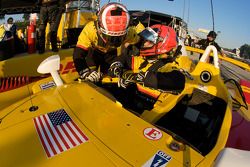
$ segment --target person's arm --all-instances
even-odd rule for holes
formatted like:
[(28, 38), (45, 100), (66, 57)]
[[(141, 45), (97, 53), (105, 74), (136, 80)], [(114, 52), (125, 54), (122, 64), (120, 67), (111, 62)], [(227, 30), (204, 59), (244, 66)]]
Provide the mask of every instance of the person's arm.
[(17, 25), (15, 24), (14, 23), (10, 29), (10, 31), (11, 31), (13, 36), (15, 36), (17, 33)]
[(99, 72), (95, 70), (90, 69), (87, 64), (85, 59), (88, 54), (88, 50), (83, 49), (78, 47), (77, 46), (74, 50), (73, 57), (74, 64), (77, 71), (81, 79), (87, 80), (95, 83), (100, 81), (100, 80), (102, 77), (102, 73)]
[(89, 29), (86, 27), (85, 27), (80, 34), (78, 38), (77, 45), (76, 43), (76, 48), (74, 50), (73, 55), (73, 59), (75, 66), (76, 69), (79, 74), (81, 73), (81, 71), (87, 68), (88, 68), (88, 66), (85, 59), (88, 54), (89, 49), (91, 45), (90, 43), (91, 43), (89, 38), (87, 34), (88, 34)]
[(135, 29), (137, 34), (138, 34), (145, 29), (145, 27), (139, 20), (138, 24), (135, 25)]
[[(93, 22), (89, 22), (84, 28), (79, 36), (78, 41), (73, 53), (73, 59), (75, 67), (77, 71), (80, 76), (80, 78), (91, 81), (92, 82), (97, 82), (99, 81), (101, 77), (101, 73), (100, 73), (95, 70), (90, 69), (90, 68), (86, 61), (86, 57), (89, 56), (89, 50), (91, 47), (91, 39), (95, 37), (92, 37), (95, 32), (94, 30), (93, 32), (94, 26)], [(93, 60), (93, 64), (94, 66), (94, 62)]]
[(85, 58), (88, 54), (90, 48), (92, 48), (92, 43), (94, 43), (93, 39), (95, 38), (94, 34), (96, 33), (94, 23), (92, 20), (91, 22), (87, 23), (87, 24), (82, 30), (78, 38), (78, 40), (76, 46), (75, 52), (73, 56), (73, 58)]
[(135, 27), (135, 29), (137, 33), (137, 34), (141, 32), (141, 31), (145, 29), (144, 25), (141, 23), (137, 17), (131, 17), (130, 20), (129, 26), (131, 27)]
[(225, 53), (224, 53), (222, 48), (215, 42), (214, 41), (214, 45), (219, 53), (221, 54), (221, 56), (225, 57), (226, 56)]
[(130, 71), (128, 71), (123, 74), (121, 79), (119, 80), (118, 85), (120, 87), (126, 88), (129, 85), (135, 83), (137, 83), (150, 88), (158, 90), (163, 92), (165, 91), (169, 91), (180, 92), (184, 89), (185, 85), (185, 78), (184, 74), (177, 70), (174, 70), (170, 72), (160, 72), (148, 71), (145, 73), (134, 73)]
[(123, 48), (127, 51), (123, 51), (121, 55), (116, 57), (115, 57), (110, 66), (108, 71), (108, 75), (112, 77), (121, 77), (124, 70), (131, 70), (132, 55), (131, 54), (127, 49), (131, 48), (132, 46), (127, 47), (129, 48)]
[(73, 56), (73, 61), (77, 72), (80, 74), (81, 72), (82, 71), (87, 68), (88, 68), (87, 64), (85, 59), (88, 54), (88, 50), (82, 49), (84, 48), (77, 47), (74, 49)]
[(185, 77), (181, 72), (177, 70), (174, 70), (170, 72), (154, 72), (150, 71), (146, 73), (146, 75), (144, 79), (144, 86), (150, 87), (156, 89), (164, 91), (181, 91), (184, 89), (185, 85)]
[(226, 57), (226, 55), (222, 49), (221, 49), (220, 53), (222, 57)]
[(206, 39), (200, 39), (202, 40), (198, 40), (195, 44), (199, 45), (201, 47), (199, 48), (204, 48), (205, 45), (205, 49), (206, 48), (205, 44), (206, 46), (205, 42), (206, 44)]
[(141, 22), (138, 21), (138, 22), (131, 24), (130, 25), (129, 29), (128, 27), (128, 32), (126, 38), (124, 42), (126, 47), (128, 47), (129, 45), (138, 44), (136, 43), (140, 42), (140, 38), (138, 34), (139, 33), (146, 28), (144, 26)]
[(10, 31), (10, 27), (9, 24), (5, 23), (4, 26), (5, 31)]

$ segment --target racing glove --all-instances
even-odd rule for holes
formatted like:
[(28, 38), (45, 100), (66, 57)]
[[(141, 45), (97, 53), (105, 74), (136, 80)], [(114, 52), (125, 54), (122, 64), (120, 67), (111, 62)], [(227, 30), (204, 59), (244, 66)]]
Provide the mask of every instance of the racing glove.
[(147, 73), (145, 73), (139, 72), (141, 73), (126, 72), (126, 74), (125, 72), (119, 80), (118, 83), (118, 87), (127, 88), (127, 86), (134, 83), (138, 83), (143, 84)]
[(102, 73), (98, 72), (94, 70), (91, 70), (87, 68), (79, 72), (80, 78), (84, 80), (90, 81), (91, 82), (96, 83), (100, 81), (102, 77)]
[(108, 75), (112, 77), (116, 77), (120, 78), (122, 74), (123, 70), (123, 66), (121, 62), (117, 61), (111, 64), (109, 69), (108, 70)]

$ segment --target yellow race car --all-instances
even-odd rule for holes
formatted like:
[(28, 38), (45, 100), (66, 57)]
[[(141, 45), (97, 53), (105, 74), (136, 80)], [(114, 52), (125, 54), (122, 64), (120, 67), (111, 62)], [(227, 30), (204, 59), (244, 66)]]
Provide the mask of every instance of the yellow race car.
[(161, 167), (166, 166), (203, 166), (222, 165), (229, 162), (237, 164), (241, 163), (248, 154), (234, 149), (233, 153), (242, 156), (236, 160), (231, 158), (232, 150), (224, 149), (230, 129), (232, 117), (232, 100), (219, 74), (218, 57), (214, 65), (204, 62), (206, 55), (197, 65), (191, 74), (192, 78), (186, 80), (185, 90), (179, 94), (162, 93), (151, 111), (145, 111), (139, 115), (127, 110), (111, 95), (103, 89), (86, 81), (77, 81), (66, 84), (57, 73), (60, 66), (59, 56), (52, 56), (42, 62), (38, 68), (39, 73), (51, 73), (53, 77), (40, 80), (33, 85), (31, 95), (16, 102), (0, 111), (0, 161), (2, 167), (13, 166), (47, 166), (145, 166)]

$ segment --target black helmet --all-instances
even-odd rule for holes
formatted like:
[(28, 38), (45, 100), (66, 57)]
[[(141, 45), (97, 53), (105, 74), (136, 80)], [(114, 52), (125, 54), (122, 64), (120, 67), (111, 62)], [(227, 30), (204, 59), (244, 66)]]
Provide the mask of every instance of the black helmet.
[(216, 32), (212, 31), (210, 31), (207, 36), (207, 37), (211, 37), (215, 39), (217, 35)]

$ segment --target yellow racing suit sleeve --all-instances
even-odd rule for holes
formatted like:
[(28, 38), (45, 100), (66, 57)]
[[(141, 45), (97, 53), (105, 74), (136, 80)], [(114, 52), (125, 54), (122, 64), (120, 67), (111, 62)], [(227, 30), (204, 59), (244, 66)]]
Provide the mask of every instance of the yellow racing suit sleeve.
[(88, 23), (87, 24), (83, 29), (78, 38), (78, 41), (74, 50), (73, 54), (73, 58), (74, 64), (78, 73), (79, 73), (87, 68), (89, 68), (85, 59), (88, 54), (89, 48), (93, 47), (97, 40), (97, 32), (93, 21), (92, 21)]
[(125, 43), (134, 44), (138, 43), (140, 39), (139, 35), (137, 34), (139, 33), (144, 29), (145, 29), (144, 25), (140, 22), (135, 26), (130, 26), (128, 30), (128, 33), (125, 40)]
[(136, 33), (138, 34), (143, 30), (145, 29), (144, 25), (140, 22), (135, 26)]
[(91, 47), (92, 47), (93, 43), (94, 45), (98, 39), (97, 35), (97, 31), (94, 24), (94, 21), (92, 21), (88, 23), (87, 24), (83, 29), (78, 38), (78, 43), (77, 41), (76, 47), (83, 48), (81, 49), (87, 50)]

